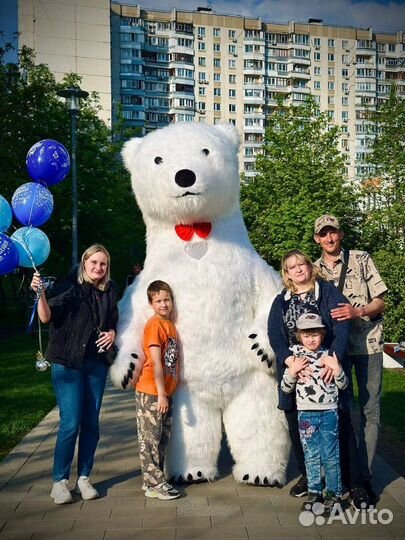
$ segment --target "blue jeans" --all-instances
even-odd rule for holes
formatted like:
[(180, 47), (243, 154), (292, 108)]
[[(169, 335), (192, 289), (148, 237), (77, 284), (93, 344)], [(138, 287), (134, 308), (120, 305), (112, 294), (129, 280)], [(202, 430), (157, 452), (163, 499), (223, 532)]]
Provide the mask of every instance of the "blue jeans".
[(375, 354), (367, 355), (347, 356), (354, 368), (358, 386), (359, 396), (360, 423), (358, 437), (358, 451), (359, 473), (362, 480), (370, 480), (371, 476), (371, 466), (376, 450), (377, 443), (380, 424), (380, 405), (382, 389), (383, 367), (383, 356), (381, 352)]
[(322, 494), (321, 468), (324, 467), (326, 487), (326, 490), (332, 492), (340, 497), (342, 493), (339, 450), (338, 413), (337, 409), (328, 409), (330, 410), (312, 411), (298, 411), (298, 424), (301, 442), (304, 452), (309, 492)]
[(52, 364), (52, 381), (60, 414), (60, 422), (54, 454), (53, 479), (55, 482), (69, 478), (71, 465), (73, 459), (77, 437), (79, 436), (77, 468), (78, 476), (89, 476), (93, 465), (95, 453), (99, 438), (99, 415), (107, 376), (108, 368), (102, 361), (95, 359), (85, 359), (81, 370), (72, 369), (59, 364)]

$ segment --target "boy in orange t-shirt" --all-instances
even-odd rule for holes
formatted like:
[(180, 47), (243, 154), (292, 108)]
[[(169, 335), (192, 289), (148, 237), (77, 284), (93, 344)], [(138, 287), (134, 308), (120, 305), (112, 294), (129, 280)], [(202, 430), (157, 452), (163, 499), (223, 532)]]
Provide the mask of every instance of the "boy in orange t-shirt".
[(148, 286), (147, 293), (149, 303), (155, 313), (147, 322), (144, 329), (143, 349), (146, 359), (136, 385), (137, 425), (141, 464), (143, 476), (143, 487), (146, 497), (167, 500), (179, 497), (180, 493), (167, 482), (163, 472), (166, 447), (170, 436), (172, 417), (172, 395), (177, 385), (178, 377), (178, 336), (174, 325), (170, 320), (170, 316), (173, 309), (173, 295), (170, 286), (162, 281), (154, 281)]

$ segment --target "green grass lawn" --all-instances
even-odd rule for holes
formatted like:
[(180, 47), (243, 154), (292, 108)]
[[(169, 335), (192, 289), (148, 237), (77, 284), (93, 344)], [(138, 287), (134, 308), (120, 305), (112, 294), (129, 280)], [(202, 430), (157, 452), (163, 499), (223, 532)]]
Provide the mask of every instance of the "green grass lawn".
[[(405, 451), (405, 368), (384, 369), (383, 380), (383, 389), (381, 403), (381, 425), (386, 428), (385, 435), (390, 438), (388, 442), (399, 446)], [(355, 397), (357, 401), (358, 390), (355, 375), (353, 370), (353, 384)], [(356, 400), (356, 409), (358, 408)]]
[(397, 369), (385, 369), (384, 371), (381, 419), (383, 425), (392, 427), (395, 435), (397, 435), (399, 441), (405, 448), (405, 368)]
[(55, 400), (51, 383), (50, 370), (43, 372), (37, 372), (35, 368), (36, 355), (38, 348), (37, 336), (21, 335), (0, 340), (0, 368), (1, 372), (0, 385), (0, 458), (1, 460), (55, 405)]

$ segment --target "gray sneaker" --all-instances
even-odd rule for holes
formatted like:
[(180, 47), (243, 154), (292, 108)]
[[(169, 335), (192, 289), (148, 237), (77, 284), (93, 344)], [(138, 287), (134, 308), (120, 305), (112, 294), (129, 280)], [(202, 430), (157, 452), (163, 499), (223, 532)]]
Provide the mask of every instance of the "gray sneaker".
[(180, 493), (168, 483), (165, 482), (153, 487), (148, 487), (145, 492), (145, 496), (149, 498), (156, 498), (162, 500), (169, 500), (178, 498), (180, 495)]
[(69, 490), (67, 485), (69, 480), (64, 479), (58, 482), (54, 482), (50, 496), (54, 501), (54, 503), (59, 505), (62, 504), (68, 504), (73, 502), (72, 496)]

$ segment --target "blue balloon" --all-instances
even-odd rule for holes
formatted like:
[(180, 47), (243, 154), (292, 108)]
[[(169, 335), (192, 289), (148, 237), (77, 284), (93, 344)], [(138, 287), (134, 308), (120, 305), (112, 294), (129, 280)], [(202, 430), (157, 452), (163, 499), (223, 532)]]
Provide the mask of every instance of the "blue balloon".
[(0, 275), (6, 274), (14, 270), (19, 264), (19, 256), (17, 248), (13, 241), (6, 235), (0, 232)]
[(32, 268), (41, 264), (48, 258), (50, 251), (50, 243), (46, 234), (40, 229), (33, 227), (23, 227), (16, 230), (11, 237), (15, 243), (19, 254), (19, 265), (25, 267)]
[(6, 199), (2, 196), (0, 194), (0, 232), (4, 232), (8, 229), (11, 224), (12, 220), (12, 213), (10, 205)]
[(34, 182), (30, 182), (22, 185), (14, 192), (11, 203), (15, 217), (24, 225), (40, 226), (46, 222), (52, 214), (53, 208), (53, 197), (48, 188)]
[(66, 176), (70, 169), (70, 157), (66, 148), (60, 142), (50, 139), (46, 139), (38, 142), (31, 147), (27, 154), (26, 163), (28, 171), (31, 177), (35, 182), (44, 183), (50, 186), (61, 182)]

